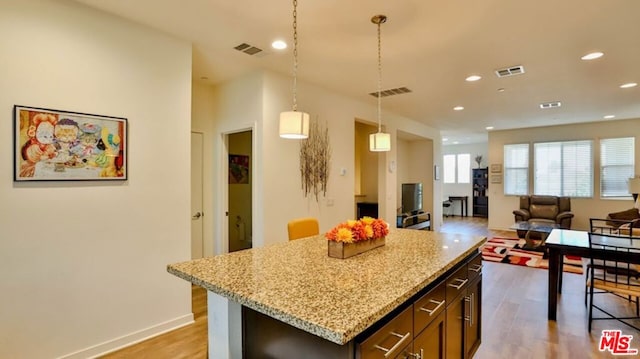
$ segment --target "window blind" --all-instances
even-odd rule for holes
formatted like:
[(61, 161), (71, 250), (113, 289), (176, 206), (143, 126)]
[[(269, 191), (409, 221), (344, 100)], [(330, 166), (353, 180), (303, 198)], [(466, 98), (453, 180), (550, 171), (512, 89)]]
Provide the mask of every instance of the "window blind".
[(513, 144), (504, 146), (504, 195), (524, 195), (528, 194), (528, 183), (529, 161), (529, 144)]
[(540, 143), (534, 144), (534, 194), (539, 195), (548, 195), (578, 197), (593, 197), (593, 169), (592, 140), (575, 141)]
[(628, 179), (634, 177), (634, 165), (635, 161), (634, 157), (635, 151), (634, 149), (635, 137), (628, 137), (624, 138), (600, 139), (600, 187), (601, 197), (625, 197), (629, 196), (627, 183)]
[(456, 156), (452, 154), (443, 156), (443, 177), (444, 183), (455, 183), (456, 177), (456, 173), (455, 169), (456, 165)]

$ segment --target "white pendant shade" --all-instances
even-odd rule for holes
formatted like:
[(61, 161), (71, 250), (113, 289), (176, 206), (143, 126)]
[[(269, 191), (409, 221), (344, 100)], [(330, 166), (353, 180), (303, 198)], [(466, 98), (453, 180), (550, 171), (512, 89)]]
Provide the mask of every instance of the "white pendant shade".
[(369, 143), (370, 147), (370, 151), (377, 152), (383, 152), (390, 151), (391, 145), (391, 141), (390, 134), (386, 133), (379, 132), (377, 133), (370, 134)]
[(281, 112), (279, 123), (279, 134), (281, 138), (294, 139), (304, 139), (308, 138), (309, 130), (309, 114), (297, 111), (288, 111), (286, 112)]

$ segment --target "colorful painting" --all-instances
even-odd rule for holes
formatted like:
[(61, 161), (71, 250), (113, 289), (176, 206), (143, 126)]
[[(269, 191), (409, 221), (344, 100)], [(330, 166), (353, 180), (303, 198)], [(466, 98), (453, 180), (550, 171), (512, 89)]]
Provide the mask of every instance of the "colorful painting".
[(243, 155), (229, 155), (229, 184), (249, 184), (249, 156)]
[(15, 105), (14, 110), (14, 181), (55, 181), (78, 180), (127, 180), (127, 119), (121, 118), (21, 106)]

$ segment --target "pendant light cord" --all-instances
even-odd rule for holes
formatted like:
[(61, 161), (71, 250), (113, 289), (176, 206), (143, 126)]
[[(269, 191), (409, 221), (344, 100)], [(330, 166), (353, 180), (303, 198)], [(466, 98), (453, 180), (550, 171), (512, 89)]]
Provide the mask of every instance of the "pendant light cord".
[(381, 52), (381, 22), (378, 22), (377, 26), (378, 44), (378, 94), (377, 99), (378, 121), (378, 132), (381, 133), (381, 99), (382, 79), (382, 75)]
[(293, 69), (293, 111), (297, 111), (297, 70), (298, 66), (297, 55), (298, 55), (297, 48), (298, 37), (297, 32), (297, 0), (293, 0), (293, 42), (294, 40), (293, 53), (294, 60)]

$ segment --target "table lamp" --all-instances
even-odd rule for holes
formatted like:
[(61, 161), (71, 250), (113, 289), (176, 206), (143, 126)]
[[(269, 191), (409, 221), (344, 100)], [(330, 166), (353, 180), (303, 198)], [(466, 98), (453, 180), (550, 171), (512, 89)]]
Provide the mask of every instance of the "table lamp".
[(638, 199), (638, 195), (640, 192), (640, 178), (636, 177), (632, 178), (629, 178), (628, 183), (628, 189), (629, 193), (633, 195), (634, 203), (635, 201), (634, 207), (640, 209), (640, 202)]

